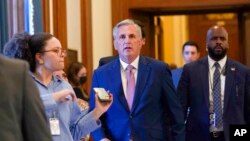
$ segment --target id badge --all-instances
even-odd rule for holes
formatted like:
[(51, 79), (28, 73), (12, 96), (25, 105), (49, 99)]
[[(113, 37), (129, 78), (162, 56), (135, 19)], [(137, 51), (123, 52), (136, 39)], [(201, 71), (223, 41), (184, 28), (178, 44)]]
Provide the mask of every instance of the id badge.
[(59, 120), (56, 118), (50, 118), (49, 120), (50, 126), (50, 130), (52, 135), (60, 135), (60, 131)]
[(210, 126), (215, 127), (215, 113), (210, 113)]

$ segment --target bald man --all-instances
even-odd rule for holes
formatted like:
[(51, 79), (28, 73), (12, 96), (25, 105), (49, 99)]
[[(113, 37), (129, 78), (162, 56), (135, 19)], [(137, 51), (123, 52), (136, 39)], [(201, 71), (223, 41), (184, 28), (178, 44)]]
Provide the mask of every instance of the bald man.
[(250, 124), (250, 103), (250, 92), (250, 77), (249, 68), (248, 68), (240, 63), (231, 59), (227, 55), (227, 50), (229, 49), (228, 38), (228, 32), (223, 26), (213, 26), (207, 31), (206, 42), (206, 48), (209, 55), (195, 62), (190, 63), (184, 66), (182, 75), (178, 87), (177, 94), (181, 97), (181, 101), (185, 112), (190, 108), (189, 114), (186, 118), (186, 140), (189, 141), (230, 141), (229, 128), (231, 124)]

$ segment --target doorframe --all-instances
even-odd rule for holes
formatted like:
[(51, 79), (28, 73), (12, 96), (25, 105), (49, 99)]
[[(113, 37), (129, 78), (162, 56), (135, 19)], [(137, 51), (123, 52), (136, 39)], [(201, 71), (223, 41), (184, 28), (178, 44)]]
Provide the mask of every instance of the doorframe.
[[(246, 12), (250, 11), (250, 2), (237, 3), (236, 4), (231, 0), (231, 3), (227, 5), (226, 2), (224, 5), (220, 3), (220, 6), (212, 6), (209, 4), (200, 6), (193, 6), (191, 5), (182, 7), (177, 5), (174, 5), (172, 2), (171, 8), (167, 7), (160, 7), (156, 8), (152, 2), (151, 6), (147, 6), (149, 5), (149, 1), (143, 4), (148, 4), (146, 7), (142, 4), (137, 6), (137, 2), (131, 2), (124, 0), (115, 0), (113, 1), (112, 2), (112, 26), (113, 26), (118, 22), (122, 20), (127, 18), (131, 18), (135, 17), (139, 14), (146, 17), (150, 16), (169, 15), (182, 15), (199, 14), (220, 13), (227, 13), (231, 12), (233, 13), (237, 13), (238, 17), (242, 17), (238, 18), (239, 26), (238, 25), (239, 33), (239, 47), (243, 47), (244, 48), (240, 48), (240, 54), (245, 54), (243, 55), (242, 55), (239, 61), (245, 64), (247, 62), (246, 59), (245, 51), (246, 45), (244, 37), (245, 36), (244, 31), (244, 22), (242, 16), (244, 12)], [(153, 49), (154, 51), (156, 47), (154, 45)], [(149, 28), (152, 30), (155, 28)], [(151, 31), (152, 34), (155, 31)], [(112, 51), (115, 52), (115, 50)]]

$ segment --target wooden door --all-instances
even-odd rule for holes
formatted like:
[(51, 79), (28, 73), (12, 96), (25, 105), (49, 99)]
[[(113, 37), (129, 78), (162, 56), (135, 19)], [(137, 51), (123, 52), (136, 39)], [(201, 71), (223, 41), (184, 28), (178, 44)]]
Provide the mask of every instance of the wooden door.
[(154, 18), (152, 14), (152, 16), (145, 14), (133, 14), (132, 18), (135, 19), (139, 20), (142, 24), (144, 32), (145, 30), (146, 40), (146, 44), (142, 47), (141, 52), (142, 55), (148, 56), (154, 58), (156, 57), (155, 50), (155, 42), (154, 37), (155, 33), (154, 22)]
[(239, 38), (238, 21), (237, 14), (206, 14), (202, 15), (190, 15), (188, 20), (189, 34), (189, 39), (194, 41), (197, 42), (200, 47), (201, 51), (201, 57), (207, 55), (206, 46), (206, 35), (207, 31), (211, 26), (216, 25), (222, 25), (227, 29), (229, 37), (229, 46), (228, 55), (231, 59), (232, 58), (241, 62), (245, 61), (241, 59), (240, 54), (241, 56), (239, 49), (240, 49), (239, 42)]

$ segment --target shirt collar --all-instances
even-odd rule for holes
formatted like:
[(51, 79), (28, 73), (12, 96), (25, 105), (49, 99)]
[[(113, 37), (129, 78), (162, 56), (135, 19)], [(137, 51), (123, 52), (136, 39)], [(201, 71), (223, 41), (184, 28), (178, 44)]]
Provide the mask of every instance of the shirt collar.
[(220, 64), (220, 68), (224, 68), (225, 64), (226, 64), (227, 56), (226, 56), (220, 60), (218, 61), (213, 60), (209, 55), (208, 57), (209, 69), (212, 69), (214, 67), (214, 63), (217, 62)]
[[(52, 82), (51, 80), (50, 85), (52, 83), (59, 82), (59, 84), (62, 80), (53, 75), (52, 76)], [(40, 80), (36, 78), (34, 74), (31, 72), (30, 73), (31, 75), (34, 80), (44, 86), (46, 87), (48, 87), (44, 85)]]
[[(137, 58), (129, 65), (132, 65), (137, 71), (138, 67), (139, 61), (139, 56), (137, 56)], [(126, 69), (129, 64), (126, 63), (120, 59), (119, 59), (122, 67), (124, 71)]]

